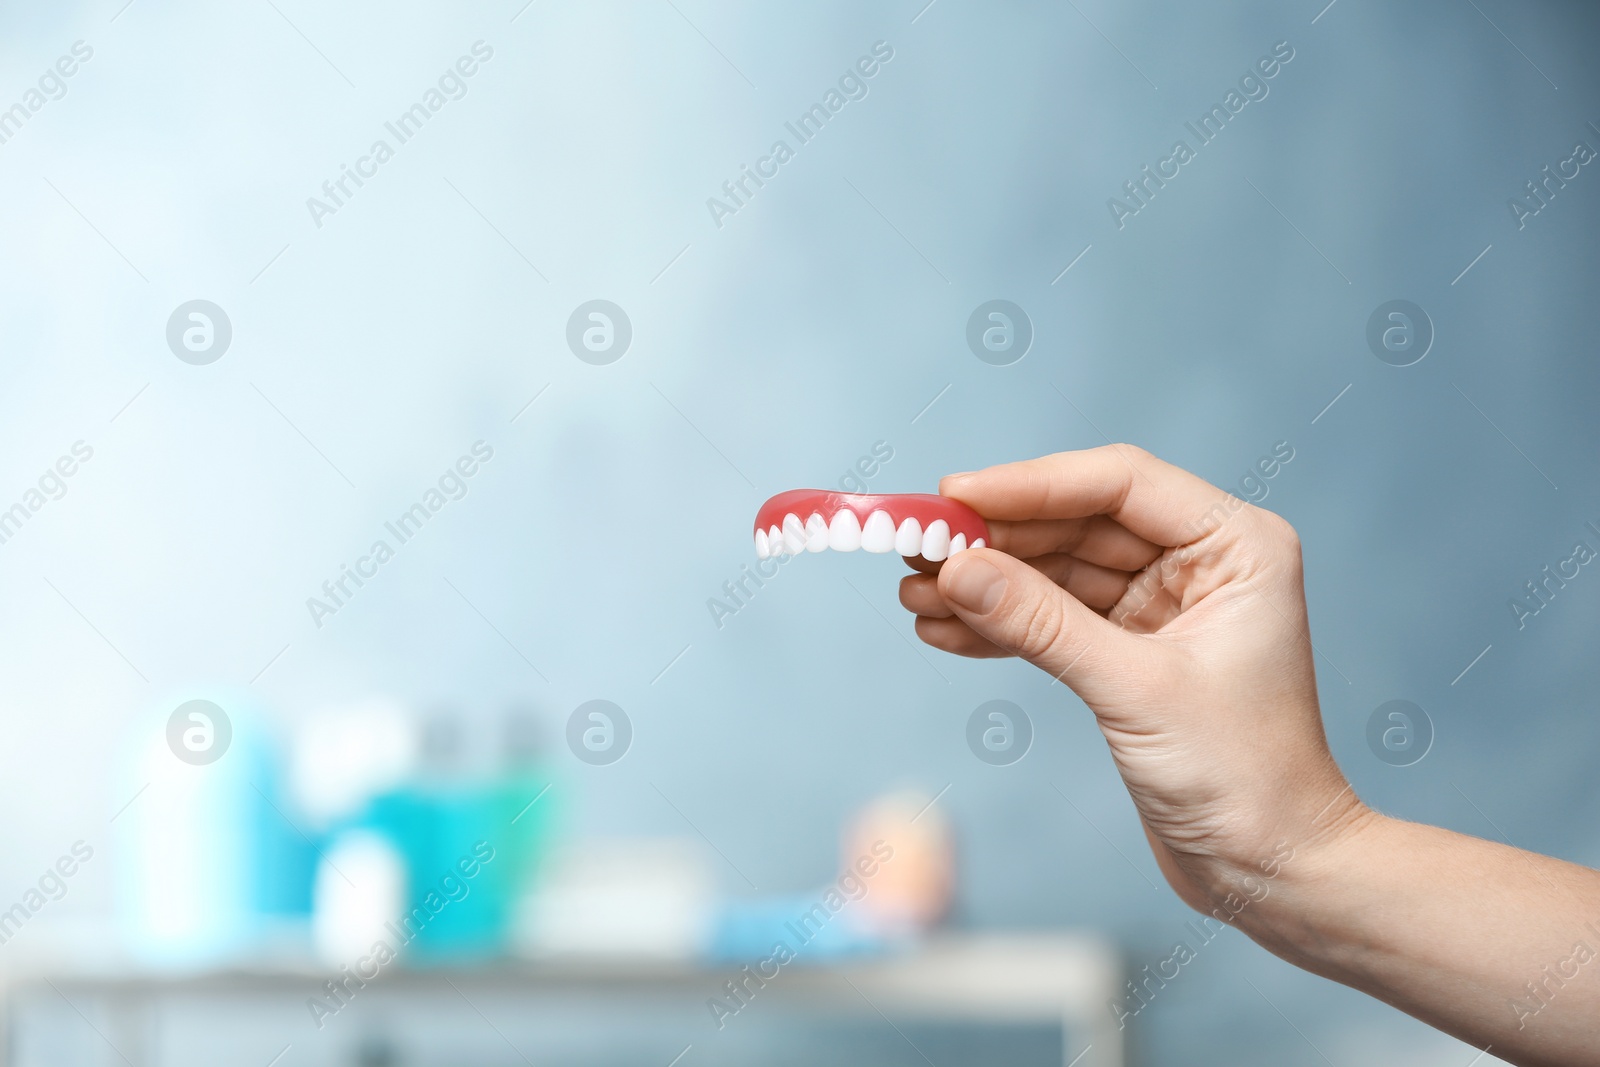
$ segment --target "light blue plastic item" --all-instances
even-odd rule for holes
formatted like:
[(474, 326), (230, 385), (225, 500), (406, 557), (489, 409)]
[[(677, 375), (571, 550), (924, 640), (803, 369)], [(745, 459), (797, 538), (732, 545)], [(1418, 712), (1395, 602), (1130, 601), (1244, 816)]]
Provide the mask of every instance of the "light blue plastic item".
[(131, 745), (119, 795), (129, 798), (109, 829), (117, 877), (119, 922), (129, 951), (145, 964), (160, 968), (191, 969), (242, 960), (263, 943), (309, 917), (314, 851), (291, 823), (292, 815), (281, 795), (279, 757), (262, 707), (253, 696), (232, 689), (181, 690), (158, 702)]

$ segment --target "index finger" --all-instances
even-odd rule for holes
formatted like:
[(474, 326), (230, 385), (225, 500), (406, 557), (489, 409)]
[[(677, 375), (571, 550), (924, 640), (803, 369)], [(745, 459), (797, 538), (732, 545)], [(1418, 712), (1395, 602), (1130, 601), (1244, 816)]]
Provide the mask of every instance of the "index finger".
[(940, 481), (939, 493), (967, 504), (986, 518), (1010, 521), (1075, 518), (1104, 514), (1151, 543), (1175, 548), (1210, 534), (1244, 503), (1187, 471), (1163, 461), (1136, 446), (1112, 445), (994, 466), (978, 472), (948, 476)]

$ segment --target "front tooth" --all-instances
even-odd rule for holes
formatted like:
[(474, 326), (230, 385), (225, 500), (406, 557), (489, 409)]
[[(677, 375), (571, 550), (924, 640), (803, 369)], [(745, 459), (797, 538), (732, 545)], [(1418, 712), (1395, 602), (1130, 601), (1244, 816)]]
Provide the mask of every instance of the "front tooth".
[(873, 553), (888, 553), (894, 550), (896, 531), (892, 519), (885, 511), (877, 510), (870, 515), (862, 531), (861, 545), (865, 551)]
[(951, 544), (948, 523), (944, 520), (936, 520), (927, 527), (923, 537), (922, 556), (929, 561), (941, 561), (947, 558)]
[(850, 509), (843, 508), (833, 516), (829, 528), (828, 547), (837, 551), (853, 551), (861, 547), (862, 533), (859, 521)]
[(813, 513), (805, 524), (806, 544), (806, 551), (813, 553), (823, 552), (828, 546), (828, 525), (819, 513)]
[(787, 554), (783, 542), (782, 530), (774, 524), (768, 531), (769, 556), (779, 557)]
[(951, 539), (949, 547), (949, 555), (953, 556), (967, 548), (965, 533), (961, 534), (957, 534)]
[(896, 534), (894, 546), (896, 552), (904, 556), (910, 557), (920, 555), (922, 548), (922, 532), (919, 521), (914, 518), (908, 518), (902, 522)]
[(796, 514), (790, 513), (784, 517), (782, 530), (785, 549), (790, 555), (797, 555), (805, 549), (805, 534), (803, 524)]
[(970, 547), (976, 549), (985, 547), (985, 541), (982, 537), (974, 539)]
[(754, 534), (755, 540), (755, 548), (757, 557), (762, 560), (767, 559), (769, 555), (767, 532), (759, 528)]

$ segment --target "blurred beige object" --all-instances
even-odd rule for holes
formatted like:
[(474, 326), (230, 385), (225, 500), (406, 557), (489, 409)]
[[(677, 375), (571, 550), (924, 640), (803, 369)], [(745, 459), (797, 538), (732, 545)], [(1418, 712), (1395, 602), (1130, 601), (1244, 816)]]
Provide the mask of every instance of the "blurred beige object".
[(866, 875), (862, 863), (877, 869), (866, 879), (868, 890), (860, 904), (870, 923), (887, 933), (904, 933), (927, 929), (947, 915), (954, 892), (954, 847), (952, 829), (932, 796), (914, 789), (884, 795), (868, 804), (851, 823), (843, 838), (842, 866)]

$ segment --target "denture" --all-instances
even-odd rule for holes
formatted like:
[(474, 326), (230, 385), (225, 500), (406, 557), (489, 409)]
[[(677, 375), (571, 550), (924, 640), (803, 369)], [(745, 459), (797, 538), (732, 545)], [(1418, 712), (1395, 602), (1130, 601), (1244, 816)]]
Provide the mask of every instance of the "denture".
[(803, 489), (781, 493), (767, 500), (758, 511), (754, 531), (756, 554), (761, 559), (810, 552), (863, 550), (874, 553), (896, 552), (904, 556), (920, 556), (935, 563), (966, 549), (984, 547), (990, 534), (984, 521), (974, 510), (957, 501), (935, 494), (856, 494), (827, 490)]

